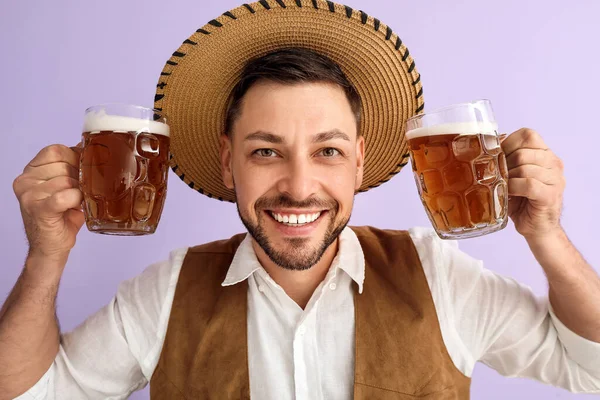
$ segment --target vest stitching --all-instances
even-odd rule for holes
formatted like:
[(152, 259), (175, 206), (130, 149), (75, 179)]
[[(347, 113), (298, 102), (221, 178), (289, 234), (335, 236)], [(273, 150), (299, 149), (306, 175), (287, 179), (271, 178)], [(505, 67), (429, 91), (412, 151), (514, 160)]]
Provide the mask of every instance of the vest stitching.
[(355, 382), (355, 385), (359, 385), (375, 388), (392, 392), (406, 395), (417, 398), (420, 397), (420, 396), (409, 393), (396, 390), (388, 388), (375, 385), (372, 385), (364, 383), (359, 382)]
[(162, 369), (160, 365), (157, 365), (156, 367), (162, 374), (168, 383), (170, 383), (173, 388), (185, 399), (187, 399), (187, 398), (184, 394), (174, 383), (169, 377), (164, 370), (165, 369)]
[(355, 385), (360, 385), (373, 388), (379, 389), (409, 396), (416, 398), (420, 398), (428, 396), (432, 394), (439, 393), (446, 391), (448, 389), (453, 387), (453, 385), (448, 386), (438, 391), (432, 392), (422, 395), (418, 395), (400, 391), (384, 387), (377, 386), (359, 382), (355, 382)]

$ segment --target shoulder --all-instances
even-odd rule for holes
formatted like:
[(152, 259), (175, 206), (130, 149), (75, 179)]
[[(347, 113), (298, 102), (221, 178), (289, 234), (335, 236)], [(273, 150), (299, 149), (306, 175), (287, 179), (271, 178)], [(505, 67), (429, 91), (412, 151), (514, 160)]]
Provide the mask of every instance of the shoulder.
[(402, 242), (407, 243), (412, 243), (420, 257), (433, 255), (441, 252), (445, 249), (458, 249), (458, 244), (454, 241), (441, 240), (432, 228), (418, 227), (414, 227), (407, 230), (382, 229), (370, 226), (352, 226), (351, 228), (362, 243), (367, 242), (371, 243), (378, 242), (380, 246), (388, 247), (396, 245)]
[(410, 244), (410, 236), (407, 230), (402, 230), (382, 229), (370, 226), (354, 226), (350, 228), (355, 234), (361, 244), (362, 247), (369, 246), (369, 248), (376, 250), (386, 250), (393, 249), (402, 244)]
[(219, 240), (199, 245), (194, 246), (189, 248), (188, 253), (212, 253), (233, 254), (236, 252), (237, 248), (244, 239), (246, 235), (245, 233), (241, 233), (233, 236), (231, 238)]

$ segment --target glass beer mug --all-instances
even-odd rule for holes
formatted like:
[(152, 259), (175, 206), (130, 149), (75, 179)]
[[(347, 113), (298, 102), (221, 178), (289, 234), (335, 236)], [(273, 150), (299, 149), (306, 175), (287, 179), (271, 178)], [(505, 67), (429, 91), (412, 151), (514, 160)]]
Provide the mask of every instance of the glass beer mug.
[(169, 129), (165, 116), (156, 110), (132, 105), (108, 104), (88, 108), (85, 113), (82, 141), (83, 146), (80, 158), (80, 187), (84, 196), (84, 211), (87, 227), (91, 232), (116, 235), (142, 235), (154, 233), (158, 225), (166, 196), (169, 156)]
[(438, 235), (444, 239), (460, 239), (480, 236), (503, 229), (507, 225), (508, 195), (507, 188), (508, 174), (505, 156), (501, 148), (497, 126), (489, 100), (479, 100), (473, 102), (454, 105), (415, 116), (408, 120), (406, 133), (416, 185), (427, 214)]

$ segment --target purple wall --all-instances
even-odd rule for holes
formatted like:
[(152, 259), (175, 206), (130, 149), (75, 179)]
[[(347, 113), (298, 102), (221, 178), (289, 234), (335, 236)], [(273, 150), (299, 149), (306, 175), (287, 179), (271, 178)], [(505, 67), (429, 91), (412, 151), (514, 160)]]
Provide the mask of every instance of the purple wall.
[[(598, 156), (594, 142), (598, 139), (597, 113), (600, 82), (598, 49), (600, 2), (592, 0), (565, 1), (463, 0), (459, 2), (347, 0), (347, 4), (379, 17), (397, 31), (411, 51), (422, 74), (427, 108), (484, 97), (493, 100), (501, 130), (511, 132), (526, 125), (540, 131), (549, 146), (565, 161), (567, 181), (563, 223), (571, 238), (592, 265), (599, 266), (598, 237), (600, 192), (594, 182), (599, 174), (591, 159)], [(0, 217), (1, 223), (0, 302), (5, 298), (18, 275), (27, 249), (17, 202), (12, 191), (12, 181), (40, 148), (55, 142), (71, 145), (78, 142), (85, 107), (102, 102), (122, 102), (151, 105), (157, 78), (168, 56), (196, 29), (223, 12), (240, 4), (237, 0), (205, 1), (178, 0), (170, 2), (151, 0), (86, 2), (62, 0), (38, 1), (3, 1), (0, 13), (0, 64), (2, 93), (0, 97), (2, 149), (0, 164)], [(166, 257), (171, 249), (226, 237), (243, 229), (233, 205), (211, 200), (190, 190), (172, 174), (163, 220), (156, 235), (142, 238), (119, 238), (94, 235), (83, 228), (64, 275), (58, 303), (62, 329), (69, 330), (111, 299), (120, 281), (138, 274), (150, 263)], [(409, 171), (405, 171), (384, 186), (357, 197), (352, 223), (396, 229), (428, 224)], [(511, 226), (497, 234), (461, 243), (461, 247), (473, 256), (484, 259), (489, 269), (512, 276), (544, 295), (547, 282), (523, 240)], [(477, 366), (473, 381), (473, 399), (572, 399), (575, 395), (530, 381), (504, 378), (483, 366)], [(147, 391), (131, 398), (147, 399)]]

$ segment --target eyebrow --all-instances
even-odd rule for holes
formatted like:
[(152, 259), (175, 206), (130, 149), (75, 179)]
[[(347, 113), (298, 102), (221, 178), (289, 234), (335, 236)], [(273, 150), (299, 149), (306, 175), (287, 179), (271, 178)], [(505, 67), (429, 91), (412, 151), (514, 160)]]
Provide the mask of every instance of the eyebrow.
[[(274, 134), (269, 132), (261, 131), (257, 131), (245, 137), (244, 141), (262, 141), (275, 144), (283, 144), (285, 141), (283, 137)], [(317, 134), (312, 138), (311, 143), (320, 143), (335, 139), (340, 139), (350, 141), (349, 136), (345, 133), (337, 129), (332, 130), (323, 132)]]
[(284, 143), (284, 138), (275, 134), (263, 131), (257, 131), (245, 137), (244, 141), (262, 141), (276, 144), (280, 144)]
[(312, 143), (319, 143), (324, 142), (335, 139), (340, 139), (348, 141), (350, 141), (350, 139), (348, 135), (341, 131), (337, 129), (332, 130), (320, 133), (314, 136), (312, 140)]

